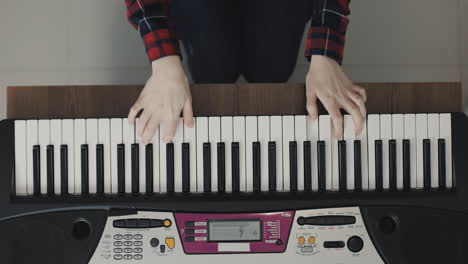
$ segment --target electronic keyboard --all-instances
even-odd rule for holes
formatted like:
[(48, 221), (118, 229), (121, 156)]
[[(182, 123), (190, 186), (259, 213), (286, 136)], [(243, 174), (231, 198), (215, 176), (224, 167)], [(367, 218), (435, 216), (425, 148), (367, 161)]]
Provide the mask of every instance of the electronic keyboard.
[(468, 256), (468, 196), (464, 188), (468, 186), (467, 169), (463, 159), (467, 149), (468, 121), (466, 115), (459, 113), (412, 114), (369, 114), (363, 132), (356, 136), (350, 115), (344, 115), (343, 138), (335, 139), (332, 135), (333, 127), (329, 116), (321, 114), (316, 121), (301, 115), (269, 116), (222, 116), (196, 117), (194, 128), (185, 127), (180, 120), (176, 135), (171, 142), (163, 142), (158, 131), (150, 144), (143, 144), (135, 131), (135, 126), (123, 118), (6, 120), (0, 122), (1, 146), (0, 161), (3, 176), (0, 180), (0, 251), (8, 263), (153, 263), (160, 260), (171, 264), (185, 261), (215, 261), (256, 263), (262, 261), (277, 263), (295, 259), (327, 263), (436, 263), (449, 260), (453, 263), (463, 263)]

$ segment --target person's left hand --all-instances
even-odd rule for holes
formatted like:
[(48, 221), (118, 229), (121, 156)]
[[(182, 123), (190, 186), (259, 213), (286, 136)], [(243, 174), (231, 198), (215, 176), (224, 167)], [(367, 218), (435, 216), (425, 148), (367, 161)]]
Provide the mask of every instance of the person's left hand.
[(311, 119), (314, 120), (318, 118), (317, 98), (320, 100), (330, 115), (332, 120), (334, 129), (333, 134), (336, 139), (342, 139), (343, 123), (343, 117), (341, 116), (340, 109), (343, 109), (351, 115), (357, 135), (360, 134), (366, 118), (366, 110), (365, 103), (367, 99), (365, 89), (354, 84), (343, 71), (338, 63), (332, 59), (321, 55), (312, 55), (310, 66), (306, 79), (307, 110)]

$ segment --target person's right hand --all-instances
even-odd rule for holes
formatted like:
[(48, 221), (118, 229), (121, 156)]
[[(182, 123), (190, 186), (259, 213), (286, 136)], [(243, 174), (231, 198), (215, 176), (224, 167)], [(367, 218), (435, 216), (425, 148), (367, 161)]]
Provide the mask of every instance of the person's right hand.
[(137, 133), (142, 139), (145, 144), (150, 143), (158, 127), (163, 123), (164, 131), (160, 131), (164, 142), (170, 142), (174, 136), (176, 131), (181, 112), (183, 112), (184, 123), (189, 127), (193, 127), (194, 123), (193, 116), (191, 96), (188, 80), (184, 70), (179, 56), (167, 56), (152, 62), (153, 73), (147, 82), (139, 97), (130, 110), (128, 117), (129, 122), (133, 124), (138, 113), (143, 110), (142, 114), (136, 123), (136, 129)]

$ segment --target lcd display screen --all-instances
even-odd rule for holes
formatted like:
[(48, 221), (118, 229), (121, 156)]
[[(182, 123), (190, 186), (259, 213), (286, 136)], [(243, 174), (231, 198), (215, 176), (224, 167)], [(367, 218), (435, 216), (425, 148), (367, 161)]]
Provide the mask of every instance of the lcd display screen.
[(218, 219), (214, 220), (208, 220), (208, 242), (226, 242), (249, 241), (261, 241), (262, 237), (262, 232), (261, 219)]

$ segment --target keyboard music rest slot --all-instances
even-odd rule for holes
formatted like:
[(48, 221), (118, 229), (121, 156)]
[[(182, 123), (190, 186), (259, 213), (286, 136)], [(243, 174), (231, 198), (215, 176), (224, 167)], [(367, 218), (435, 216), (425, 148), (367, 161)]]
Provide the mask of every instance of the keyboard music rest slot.
[(431, 157), (430, 140), (428, 139), (424, 139), (423, 142), (423, 178), (424, 182), (423, 186), (424, 190), (430, 190), (431, 188)]
[(318, 189), (321, 193), (322, 192), (326, 190), (326, 155), (325, 150), (326, 152), (325, 146), (326, 142), (321, 140), (317, 142), (317, 162), (318, 182)]
[(190, 147), (189, 143), (182, 143), (182, 192), (186, 193), (190, 192), (190, 176), (191, 178), (190, 171)]
[(232, 142), (231, 148), (232, 154), (231, 152), (232, 160), (232, 192), (239, 192), (240, 190), (240, 184), (239, 179), (240, 167), (239, 154), (240, 156), (239, 149), (239, 143), (237, 142)]
[(54, 185), (55, 187), (54, 180), (55, 175), (54, 166), (54, 146), (52, 145), (48, 145), (47, 148), (46, 152), (47, 156), (47, 195), (53, 195), (54, 193)]
[(166, 145), (166, 160), (167, 180), (167, 192), (169, 193), (173, 193), (175, 189), (174, 166), (174, 145), (173, 143), (169, 143), (167, 144)]
[(203, 143), (203, 191), (206, 192), (211, 192), (211, 148), (210, 143), (206, 142), (207, 143)]
[(397, 190), (397, 159), (396, 146), (397, 148), (396, 140), (392, 139), (393, 140), (390, 140), (388, 145), (389, 149), (389, 189), (393, 191)]
[(117, 186), (118, 188), (117, 192), (120, 194), (124, 194), (125, 192), (125, 145), (123, 144), (118, 144), (117, 147), (117, 178), (118, 182)]
[(298, 188), (298, 183), (297, 176), (298, 178), (297, 159), (297, 142), (295, 141), (290, 141), (289, 144), (289, 169), (290, 182), (289, 180), (290, 187), (290, 191), (293, 192), (297, 192)]
[(383, 167), (382, 144), (382, 140), (377, 140), (374, 142), (375, 148), (375, 158), (374, 156), (375, 162), (375, 186), (377, 191), (383, 191)]
[(403, 142), (403, 190), (407, 191), (411, 189), (411, 152), (410, 147), (411, 149), (410, 140), (408, 139), (404, 139)]
[(66, 145), (61, 145), (60, 148), (60, 167), (61, 187), (61, 195), (68, 194), (68, 177), (69, 179), (68, 170), (69, 172), (68, 163), (68, 146)]
[(361, 140), (355, 140), (353, 141), (354, 149), (354, 174), (355, 178), (354, 179), (355, 191), (362, 191), (362, 157), (361, 144)]
[(339, 140), (338, 143), (338, 151), (337, 155), (338, 161), (339, 184), (339, 191), (346, 191), (347, 189), (347, 158), (346, 160), (347, 148), (346, 141), (344, 140)]
[(218, 179), (217, 184), (218, 192), (225, 192), (226, 190), (226, 173), (225, 175), (226, 170), (225, 151), (225, 144), (222, 142), (218, 142), (217, 145), (217, 175)]
[(33, 148), (33, 194), (36, 195), (40, 195), (41, 193), (41, 187), (40, 183), (41, 171), (40, 152), (40, 146), (38, 145), (34, 145)]
[(96, 193), (100, 195), (104, 194), (104, 169), (105, 171), (104, 164), (104, 145), (102, 144), (97, 144), (96, 147)]
[(303, 152), (304, 162), (304, 191), (312, 191), (312, 167), (311, 146), (311, 141), (307, 140), (303, 142), (303, 148), (304, 154)]
[(253, 163), (252, 162), (253, 168), (253, 191), (256, 192), (260, 192), (261, 190), (261, 163), (260, 165), (261, 160), (260, 151), (260, 146), (261, 148), (260, 142), (257, 141), (252, 143)]
[(88, 145), (86, 144), (82, 144), (81, 147), (81, 193), (84, 194), (89, 194), (89, 158)]
[(438, 165), (439, 173), (439, 189), (444, 190), (446, 187), (446, 146), (445, 139), (438, 139), (438, 161), (439, 167)]
[(139, 144), (131, 144), (131, 176), (132, 182), (131, 191), (134, 195), (135, 194), (139, 193)]
[(146, 185), (145, 190), (146, 194), (153, 194), (154, 190), (154, 186), (153, 171), (154, 170), (153, 163), (154, 163), (153, 158), (153, 145), (152, 143), (145, 145), (145, 156), (146, 176)]

